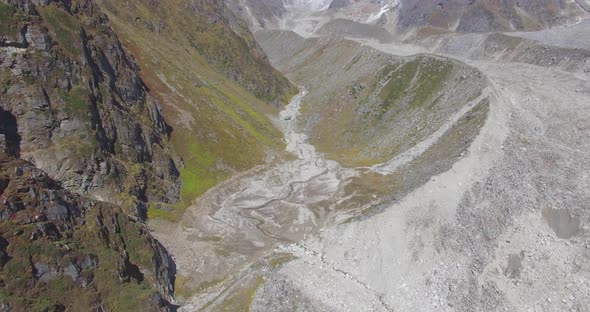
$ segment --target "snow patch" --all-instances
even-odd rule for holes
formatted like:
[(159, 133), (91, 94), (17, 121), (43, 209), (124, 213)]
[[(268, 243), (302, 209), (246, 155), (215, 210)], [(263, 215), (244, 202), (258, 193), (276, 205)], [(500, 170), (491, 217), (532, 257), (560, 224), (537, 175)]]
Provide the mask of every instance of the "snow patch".
[(389, 3), (382, 3), (379, 11), (369, 16), (369, 17), (366, 22), (367, 23), (371, 23), (380, 19), (382, 15), (389, 11), (390, 10), (400, 5), (400, 0), (394, 0)]

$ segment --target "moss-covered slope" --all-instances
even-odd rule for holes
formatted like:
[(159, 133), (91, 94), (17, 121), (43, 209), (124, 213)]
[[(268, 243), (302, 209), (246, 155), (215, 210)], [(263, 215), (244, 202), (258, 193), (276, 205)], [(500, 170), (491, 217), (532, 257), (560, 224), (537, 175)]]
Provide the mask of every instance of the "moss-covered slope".
[(368, 166), (387, 161), (429, 137), (445, 123), (449, 117), (480, 94), (485, 82), (479, 72), (463, 64), (448, 59), (425, 55), (398, 57), (386, 54), (352, 41), (339, 38), (315, 38), (304, 40), (289, 32), (267, 31), (256, 34), (275, 64), (297, 83), (308, 87), (309, 93), (304, 100), (303, 110), (306, 121), (305, 127), (311, 133), (311, 142), (329, 157), (349, 166)]
[(153, 95), (157, 97), (162, 105), (164, 113), (174, 129), (171, 136), (175, 151), (184, 159), (180, 170), (182, 183), (181, 194), (182, 203), (175, 212), (160, 216), (176, 219), (183, 207), (220, 181), (238, 171), (245, 170), (263, 162), (269, 154), (282, 150), (282, 135), (269, 120), (295, 91), (292, 84), (270, 65), (245, 26), (220, 1), (196, 1), (177, 0), (161, 2), (135, 0), (126, 2), (101, 0), (102, 7), (109, 15), (111, 22), (122, 36), (124, 45), (133, 53), (142, 69), (141, 75)]

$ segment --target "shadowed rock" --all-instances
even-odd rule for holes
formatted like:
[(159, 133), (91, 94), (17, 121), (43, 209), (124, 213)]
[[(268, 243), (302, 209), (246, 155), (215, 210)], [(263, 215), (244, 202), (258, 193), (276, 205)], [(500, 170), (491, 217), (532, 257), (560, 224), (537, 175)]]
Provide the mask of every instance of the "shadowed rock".
[(568, 239), (574, 236), (579, 233), (580, 229), (580, 220), (572, 216), (567, 210), (563, 209), (555, 209), (548, 207), (542, 211), (543, 217), (547, 223), (555, 233), (558, 238)]
[(18, 128), (16, 119), (14, 115), (9, 112), (5, 111), (0, 107), (0, 148), (2, 148), (4, 152), (12, 156), (18, 157), (20, 154), (20, 146), (21, 138), (18, 132)]

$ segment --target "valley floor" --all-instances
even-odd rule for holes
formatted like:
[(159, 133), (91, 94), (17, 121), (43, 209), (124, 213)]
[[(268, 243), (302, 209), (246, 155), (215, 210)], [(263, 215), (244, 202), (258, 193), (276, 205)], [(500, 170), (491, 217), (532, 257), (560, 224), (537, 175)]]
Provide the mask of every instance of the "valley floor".
[[(590, 84), (588, 79), (556, 70), (516, 64), (474, 63), (489, 77), (495, 99), (488, 121), (466, 156), (457, 162), (450, 171), (434, 177), (430, 181), (387, 209), (383, 213), (362, 221), (338, 226), (323, 232), (321, 237), (305, 241), (302, 246), (287, 248), (299, 258), (283, 268), (281, 273), (308, 296), (338, 311), (358, 311), (395, 310), (408, 311), (474, 310), (547, 311), (582, 310), (590, 304), (590, 244), (587, 237), (590, 158), (587, 153), (590, 142), (587, 131), (590, 120)], [(360, 310), (357, 302), (365, 303)]]
[[(296, 122), (302, 93), (286, 108), (278, 122), (285, 131), (288, 148), (296, 157), (251, 170), (211, 190), (186, 212), (183, 222), (172, 230), (169, 224), (153, 223), (158, 238), (174, 254), (186, 287), (194, 289), (185, 298), (183, 309), (190, 311), (249, 306), (254, 311), (312, 310), (328, 311), (585, 311), (590, 305), (590, 208), (590, 75), (519, 63), (464, 59), (450, 55), (482, 71), (488, 80), (490, 111), (484, 126), (465, 154), (448, 171), (432, 177), (403, 198), (387, 202), (380, 213), (345, 222), (353, 214), (349, 211), (336, 212), (321, 207), (331, 207), (348, 198), (344, 186), (349, 178), (365, 174), (367, 169), (343, 168), (335, 162), (323, 159), (298, 131)], [(386, 53), (425, 51), (421, 48), (397, 44), (381, 44), (358, 40)], [(411, 157), (419, 157), (420, 149)]]

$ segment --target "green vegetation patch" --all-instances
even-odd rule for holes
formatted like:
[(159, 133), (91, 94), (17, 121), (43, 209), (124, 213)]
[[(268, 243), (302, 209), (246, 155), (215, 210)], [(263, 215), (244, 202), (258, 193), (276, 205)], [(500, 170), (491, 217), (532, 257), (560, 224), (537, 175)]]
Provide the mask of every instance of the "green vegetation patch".
[(176, 274), (175, 285), (175, 297), (178, 298), (185, 299), (189, 298), (195, 294), (195, 292), (191, 290), (188, 286), (190, 282), (190, 278), (180, 274)]
[(16, 12), (15, 8), (11, 5), (3, 3), (0, 3), (0, 34), (4, 35), (11, 34), (15, 29), (13, 21), (13, 16)]
[(275, 269), (279, 268), (283, 265), (296, 259), (298, 258), (289, 253), (279, 253), (268, 261), (269, 265)]
[(429, 61), (421, 66), (415, 86), (412, 91), (413, 91), (414, 95), (410, 103), (411, 107), (418, 107), (427, 103), (443, 86), (446, 79), (448, 78), (454, 67), (451, 62), (438, 59), (429, 59)]
[(179, 217), (180, 217), (176, 211), (177, 210), (165, 210), (158, 208), (154, 207), (153, 205), (149, 205), (147, 212), (147, 218), (150, 219), (160, 219), (173, 222), (177, 221)]
[(415, 108), (427, 103), (437, 91), (439, 91), (453, 69), (453, 64), (449, 61), (442, 60), (434, 58), (422, 58), (420, 57), (408, 62), (392, 71), (389, 65), (382, 71), (380, 75), (388, 80), (382, 88), (379, 94), (379, 98), (383, 101), (382, 106), (385, 110), (395, 107), (404, 97), (410, 97), (409, 103), (410, 107)]
[(88, 94), (86, 89), (80, 86), (75, 86), (67, 93), (61, 91), (61, 95), (64, 100), (65, 104), (65, 112), (72, 116), (79, 117), (87, 117), (89, 110), (89, 101)]
[(222, 302), (217, 306), (216, 305), (215, 310), (220, 311), (228, 311), (226, 312), (235, 311), (242, 311), (246, 312), (250, 311), (250, 306), (254, 298), (256, 291), (264, 282), (263, 276), (257, 276), (247, 282), (244, 286)]
[(197, 197), (201, 195), (207, 190), (216, 184), (220, 178), (214, 170), (212, 170), (215, 164), (215, 160), (213, 156), (200, 146), (199, 142), (195, 140), (187, 140), (183, 150), (183, 154), (188, 156), (185, 160), (186, 165), (179, 170), (182, 183), (180, 195), (182, 200), (185, 202), (191, 202)]
[(50, 6), (45, 6), (39, 9), (42, 17), (58, 44), (63, 50), (65, 52), (73, 56), (81, 55), (82, 50), (81, 41), (80, 37), (81, 29), (80, 25), (76, 18), (64, 10), (54, 5), (48, 5)]
[[(396, 69), (390, 72), (386, 77), (388, 80), (381, 90), (379, 96), (383, 102), (381, 107), (387, 109), (395, 105), (406, 93), (412, 82), (412, 81), (416, 74), (419, 67), (419, 63), (416, 59), (412, 61), (408, 62)], [(385, 72), (390, 71), (390, 66), (386, 66)]]

